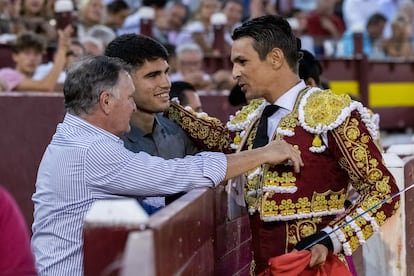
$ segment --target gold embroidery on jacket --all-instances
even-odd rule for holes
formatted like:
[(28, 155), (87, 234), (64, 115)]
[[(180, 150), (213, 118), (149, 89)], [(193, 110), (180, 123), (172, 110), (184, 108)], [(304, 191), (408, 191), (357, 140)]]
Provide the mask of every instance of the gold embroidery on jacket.
[(352, 100), (348, 95), (344, 94), (338, 95), (333, 93), (329, 90), (321, 90), (311, 94), (307, 99), (304, 109), (305, 117), (304, 117), (306, 125), (314, 129), (322, 125), (325, 126), (329, 126), (336, 122), (340, 116), (345, 107), (349, 106)]
[(287, 232), (287, 237), (289, 244), (295, 245), (304, 238), (316, 233), (317, 229), (317, 224), (321, 223), (322, 219), (319, 217), (314, 217), (314, 218), (299, 220), (293, 223), (289, 223), (288, 234)]
[(287, 115), (280, 121), (279, 126), (282, 130), (287, 130), (294, 131), (294, 130), (299, 123), (298, 118), (297, 108), (295, 108), (293, 112)]
[[(378, 160), (372, 156), (369, 148), (372, 138), (366, 133), (361, 132), (359, 126), (362, 122), (352, 117), (348, 117), (339, 127), (332, 131), (333, 136), (342, 153), (343, 157), (339, 161), (339, 165), (347, 171), (353, 186), (357, 189), (361, 196), (359, 200), (362, 210), (366, 210), (374, 206), (389, 196), (391, 192), (389, 183), (390, 177), (384, 175), (378, 165), (383, 164), (383, 160)], [(356, 233), (356, 228), (349, 225), (345, 226), (341, 230), (351, 250), (355, 251), (361, 243), (361, 239), (366, 240), (375, 232), (372, 222), (380, 226), (384, 224), (387, 217), (383, 210), (374, 209), (367, 215), (374, 218), (374, 222), (367, 221), (365, 216), (359, 218), (355, 221), (355, 225), (360, 229), (363, 237), (359, 237)], [(347, 216), (353, 218), (359, 214), (355, 210)], [(396, 204), (395, 209), (398, 208), (398, 204)]]
[[(263, 195), (261, 207), (261, 213), (262, 217), (275, 217), (279, 215), (284, 216), (290, 216), (300, 214), (315, 214), (319, 213), (321, 214), (331, 212), (338, 212), (343, 209), (344, 203), (346, 199), (346, 191), (343, 189), (337, 192), (330, 190), (323, 193), (314, 193), (312, 198), (305, 197), (301, 197), (294, 201), (291, 199), (282, 199), (279, 203), (271, 198), (275, 194), (271, 192), (265, 192)], [(276, 219), (280, 221), (284, 219)]]
[(199, 117), (195, 112), (187, 110), (183, 107), (176, 103), (171, 103), (167, 116), (171, 120), (175, 122), (191, 137), (193, 141), (199, 148), (217, 151), (230, 152), (230, 135), (220, 120), (214, 117), (204, 116)]
[(264, 185), (267, 186), (276, 186), (291, 187), (295, 186), (296, 178), (293, 174), (292, 172), (282, 172), (281, 176), (277, 171), (271, 172), (271, 171), (267, 171), (264, 176)]

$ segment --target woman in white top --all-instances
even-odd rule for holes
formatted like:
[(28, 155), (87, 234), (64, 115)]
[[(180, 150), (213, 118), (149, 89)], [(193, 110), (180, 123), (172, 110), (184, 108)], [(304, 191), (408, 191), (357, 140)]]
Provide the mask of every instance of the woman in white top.
[(219, 2), (216, 0), (201, 0), (199, 7), (193, 15), (191, 20), (189, 22), (184, 28), (182, 32), (178, 35), (177, 40), (177, 45), (185, 43), (190, 43), (195, 42), (201, 47), (203, 51), (205, 56), (219, 56), (220, 54), (218, 51), (213, 49), (214, 32), (210, 20), (211, 15), (218, 11), (219, 7)]

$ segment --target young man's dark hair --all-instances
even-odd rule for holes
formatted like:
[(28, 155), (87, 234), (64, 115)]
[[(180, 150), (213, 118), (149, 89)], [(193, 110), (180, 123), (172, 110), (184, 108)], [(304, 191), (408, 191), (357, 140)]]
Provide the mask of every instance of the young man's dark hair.
[(132, 34), (126, 34), (118, 37), (110, 43), (107, 47), (105, 51), (105, 55), (112, 57), (117, 57), (130, 64), (133, 68), (140, 67), (147, 61), (153, 61), (161, 58), (168, 61), (168, 53), (164, 46), (159, 43), (151, 38), (142, 35)]
[(15, 43), (12, 49), (14, 53), (18, 53), (25, 50), (30, 49), (31, 49), (39, 53), (44, 53), (46, 49), (46, 41), (43, 37), (32, 32), (27, 32), (20, 34), (17, 38)]

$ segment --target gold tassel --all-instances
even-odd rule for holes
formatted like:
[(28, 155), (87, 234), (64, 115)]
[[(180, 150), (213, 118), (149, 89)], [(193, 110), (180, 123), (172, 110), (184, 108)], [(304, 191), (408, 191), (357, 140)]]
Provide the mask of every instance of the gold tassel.
[(236, 132), (236, 136), (234, 138), (233, 143), (236, 145), (240, 145), (241, 141), (240, 132)]
[(312, 142), (312, 146), (318, 148), (322, 146), (322, 141), (319, 135), (320, 134), (315, 134), (315, 136)]

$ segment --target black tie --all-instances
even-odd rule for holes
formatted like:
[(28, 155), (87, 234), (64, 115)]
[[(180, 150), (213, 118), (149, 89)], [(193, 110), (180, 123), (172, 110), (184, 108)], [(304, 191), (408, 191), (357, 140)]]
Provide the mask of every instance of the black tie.
[(256, 135), (256, 136), (253, 142), (253, 148), (261, 147), (267, 144), (269, 140), (267, 133), (268, 118), (274, 114), (279, 108), (279, 106), (275, 105), (269, 105), (264, 108), (257, 130)]

